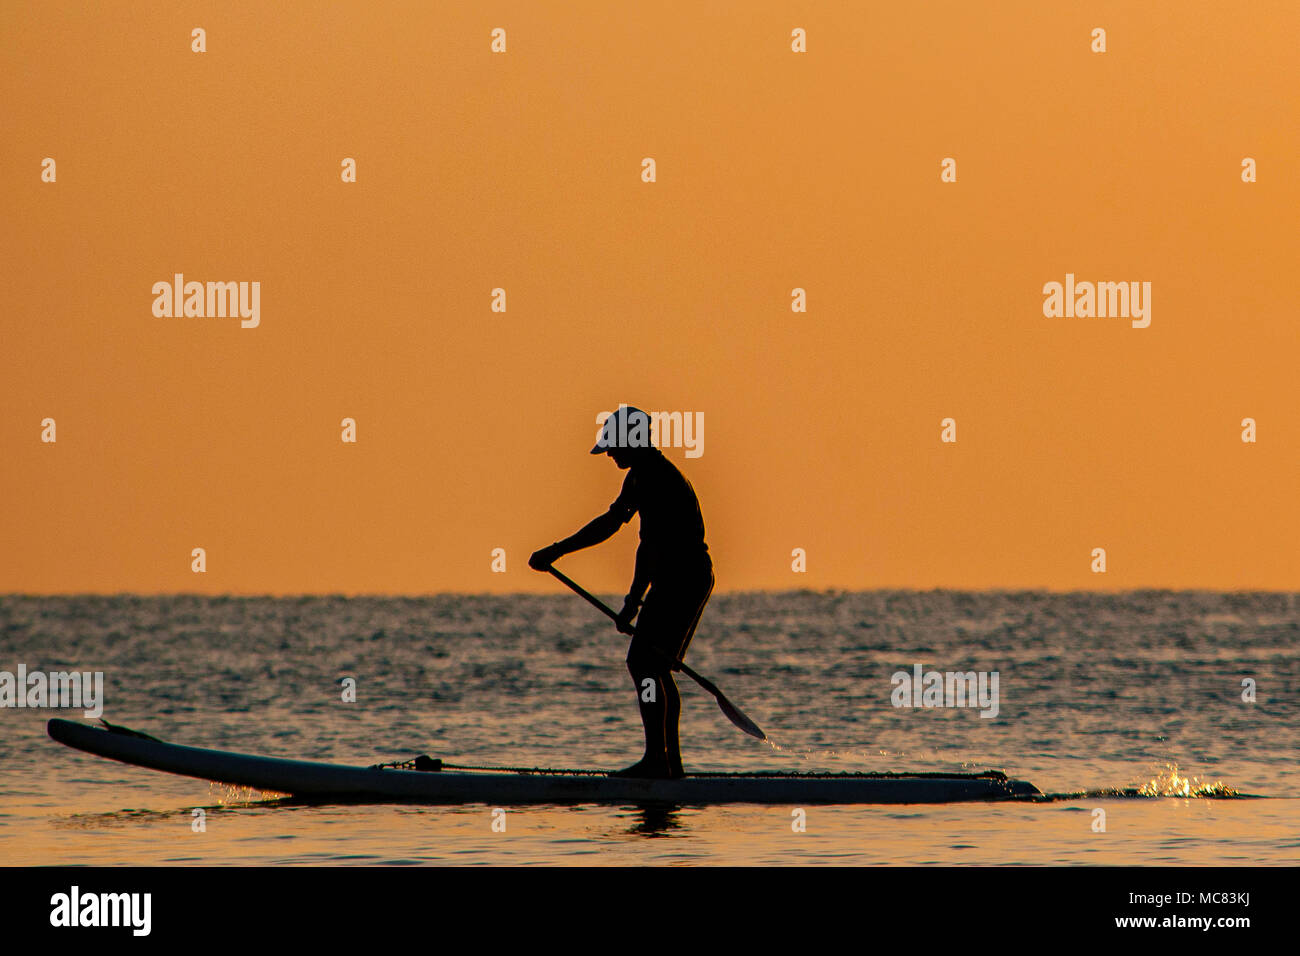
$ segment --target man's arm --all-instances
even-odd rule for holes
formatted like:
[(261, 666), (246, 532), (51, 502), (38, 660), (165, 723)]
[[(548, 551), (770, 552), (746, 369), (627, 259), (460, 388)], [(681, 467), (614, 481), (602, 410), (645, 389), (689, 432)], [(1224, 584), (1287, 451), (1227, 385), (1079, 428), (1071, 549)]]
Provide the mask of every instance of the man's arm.
[(576, 533), (552, 546), (559, 549), (561, 555), (584, 549), (606, 541), (622, 527), (624, 521), (611, 510), (595, 518)]
[(603, 542), (608, 539), (620, 529), (627, 519), (612, 509), (594, 519), (573, 535), (536, 552), (529, 558), (529, 565), (536, 570), (545, 570), (561, 557), (569, 553), (587, 548)]
[(646, 591), (651, 583), (648, 567), (649, 562), (645, 554), (646, 546), (642, 544), (637, 550), (633, 582), (625, 599), (623, 607), (615, 620), (617, 628), (624, 633), (632, 634), (632, 622), (638, 613)]

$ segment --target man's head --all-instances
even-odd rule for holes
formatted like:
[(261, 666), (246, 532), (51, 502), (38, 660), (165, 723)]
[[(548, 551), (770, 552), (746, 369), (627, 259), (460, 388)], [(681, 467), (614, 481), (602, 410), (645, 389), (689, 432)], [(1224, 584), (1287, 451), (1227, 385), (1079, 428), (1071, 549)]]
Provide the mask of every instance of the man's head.
[(620, 469), (626, 469), (653, 449), (651, 438), (651, 419), (648, 414), (634, 407), (621, 404), (617, 410), (606, 418), (596, 444), (591, 450), (591, 454), (609, 454)]

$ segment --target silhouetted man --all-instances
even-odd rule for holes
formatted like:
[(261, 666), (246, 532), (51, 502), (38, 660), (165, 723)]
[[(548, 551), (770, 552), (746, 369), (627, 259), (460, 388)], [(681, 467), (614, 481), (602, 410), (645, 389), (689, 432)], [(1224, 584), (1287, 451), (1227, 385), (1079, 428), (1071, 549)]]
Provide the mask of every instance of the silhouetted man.
[(694, 489), (676, 467), (651, 443), (650, 417), (643, 411), (622, 404), (606, 421), (592, 454), (609, 454), (619, 468), (629, 470), (619, 495), (608, 510), (568, 538), (533, 553), (529, 566), (544, 571), (563, 555), (601, 543), (618, 531), (635, 514), (640, 514), (640, 542), (636, 555), (634, 578), (616, 623), (620, 631), (633, 634), (632, 621), (638, 619), (626, 662), (636, 688), (646, 744), (644, 758), (614, 776), (683, 777), (678, 730), (681, 702), (671, 669), (673, 662), (683, 658), (714, 585), (712, 564), (704, 538), (704, 524)]

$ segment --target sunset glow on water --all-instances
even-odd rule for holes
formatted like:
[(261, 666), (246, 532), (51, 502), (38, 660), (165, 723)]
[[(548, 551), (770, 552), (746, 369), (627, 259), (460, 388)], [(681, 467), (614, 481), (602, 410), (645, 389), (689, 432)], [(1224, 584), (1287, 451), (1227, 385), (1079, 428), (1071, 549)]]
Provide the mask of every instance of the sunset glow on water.
[[(947, 863), (1294, 864), (1300, 857), (1297, 701), (1272, 689), (1296, 686), (1298, 619), (1290, 596), (1145, 593), (1118, 596), (888, 592), (792, 594), (720, 596), (711, 604), (691, 659), (768, 728), (776, 747), (747, 738), (729, 725), (708, 696), (683, 682), (683, 739), (688, 770), (1002, 771), (1035, 784), (1053, 799), (1033, 802), (806, 808), (807, 832), (792, 832), (790, 807), (508, 807), (505, 832), (491, 831), (491, 806), (303, 806), (254, 792), (127, 766), (66, 749), (45, 736), (45, 719), (76, 714), (6, 709), (0, 801), (0, 861), (11, 863), (504, 863), (943, 864)], [(0, 621), (11, 656), (54, 670), (71, 662), (105, 671), (107, 718), (177, 743), (256, 754), (364, 765), (426, 753), (469, 764), (610, 768), (636, 757), (640, 733), (617, 637), (570, 598), (533, 596), (401, 598), (0, 598)], [(1000, 716), (983, 720), (975, 710), (897, 708), (890, 703), (891, 675), (917, 661), (928, 667), (1000, 671)], [(347, 674), (358, 678), (358, 702), (342, 703), (338, 683)], [(1256, 704), (1240, 700), (1243, 675), (1253, 675), (1261, 690)], [(203, 809), (207, 829), (194, 833), (195, 808)], [(1096, 809), (1105, 811), (1105, 832), (1093, 831)], [(1209, 799), (1236, 793), (1263, 799)]]

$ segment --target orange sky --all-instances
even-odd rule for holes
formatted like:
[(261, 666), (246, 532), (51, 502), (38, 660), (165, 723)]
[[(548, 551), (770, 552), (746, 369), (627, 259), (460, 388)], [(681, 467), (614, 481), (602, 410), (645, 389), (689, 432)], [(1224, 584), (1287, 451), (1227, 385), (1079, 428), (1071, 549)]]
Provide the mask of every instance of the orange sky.
[[(806, 587), (1300, 588), (1298, 210), (1300, 206), (1300, 5), (1283, 3), (1045, 4), (1041, 3), (661, 3), (535, 3), (384, 4), (16, 4), (0, 6), (3, 347), (0, 351), (0, 591), (400, 592), (558, 590), (526, 566), (528, 552), (573, 531), (614, 499), (623, 473), (588, 452), (596, 413), (619, 403), (704, 413), (704, 456), (671, 452), (700, 494), (721, 590)], [(1138, 330), (1122, 319), (1044, 318), (1042, 286), (1070, 272), (1082, 279), (1152, 282), (1152, 326)], [(262, 321), (154, 317), (152, 285), (179, 272), (199, 281), (260, 281)], [(635, 533), (561, 565), (592, 589), (621, 592), (630, 576)], [(939, 421), (957, 419), (958, 444), (939, 444)], [(359, 444), (338, 440), (343, 416), (357, 418)], [(1107, 548), (1109, 573), (1089, 572), (1092, 548)], [(808, 30), (808, 53), (790, 53), (791, 28)], [(207, 548), (208, 573), (190, 572), (191, 548)], [(1094, 26), (1108, 29), (1108, 53), (1089, 51)], [(1239, 422), (1258, 420), (1259, 443), (1241, 443)], [(1259, 183), (1240, 182), (1244, 156), (1258, 160)], [(344, 156), (358, 160), (358, 183), (339, 181)], [(809, 312), (790, 312), (793, 288), (808, 289)], [(495, 26), (507, 29), (508, 53), (488, 51)], [(939, 182), (945, 156), (958, 160), (958, 183)], [(189, 51), (194, 26), (207, 29), (208, 53)], [(44, 417), (57, 420), (58, 444), (39, 442)], [(808, 550), (808, 573), (791, 573), (793, 547)], [(507, 573), (490, 572), (492, 548), (507, 548)], [(39, 181), (45, 156), (57, 160), (58, 183)], [(507, 289), (508, 312), (488, 310), (495, 287)], [(658, 182), (640, 182), (645, 156), (656, 158)]]

